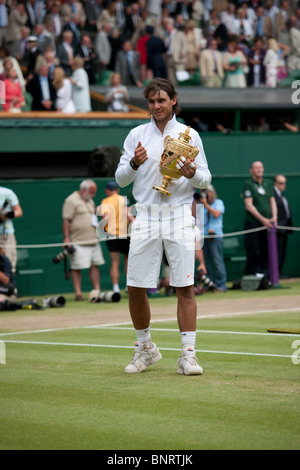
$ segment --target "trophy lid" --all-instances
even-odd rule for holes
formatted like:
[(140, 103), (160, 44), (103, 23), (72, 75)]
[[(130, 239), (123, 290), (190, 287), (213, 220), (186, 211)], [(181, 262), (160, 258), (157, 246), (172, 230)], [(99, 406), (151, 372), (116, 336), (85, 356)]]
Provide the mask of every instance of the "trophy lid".
[(189, 134), (190, 130), (190, 126), (188, 126), (185, 131), (184, 133), (180, 133), (179, 140), (183, 141), (187, 143), (191, 140), (191, 136)]

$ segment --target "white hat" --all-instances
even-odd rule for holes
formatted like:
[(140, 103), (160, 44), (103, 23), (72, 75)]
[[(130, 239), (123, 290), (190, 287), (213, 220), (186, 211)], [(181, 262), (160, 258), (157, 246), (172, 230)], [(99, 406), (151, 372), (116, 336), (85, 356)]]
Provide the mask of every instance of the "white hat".
[(38, 42), (38, 38), (35, 36), (29, 36), (27, 40), (29, 42)]

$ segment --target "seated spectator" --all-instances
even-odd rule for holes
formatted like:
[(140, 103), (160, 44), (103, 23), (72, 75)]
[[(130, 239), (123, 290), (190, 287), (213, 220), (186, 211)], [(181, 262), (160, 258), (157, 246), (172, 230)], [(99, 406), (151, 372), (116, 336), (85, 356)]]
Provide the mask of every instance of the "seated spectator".
[(223, 86), (224, 73), (222, 61), (222, 57), (221, 53), (217, 50), (218, 44), (216, 39), (212, 38), (209, 42), (208, 48), (202, 51), (200, 57), (200, 72), (203, 83), (205, 87), (212, 88), (219, 88)]
[(91, 112), (91, 102), (89, 88), (89, 80), (88, 75), (84, 68), (84, 62), (83, 58), (79, 57), (75, 57), (73, 63), (72, 67), (73, 71), (71, 78), (69, 79), (72, 84), (72, 98), (77, 112)]
[(129, 109), (127, 105), (129, 101), (129, 97), (128, 92), (126, 87), (121, 84), (121, 76), (115, 72), (110, 79), (111, 88), (109, 88), (106, 97), (106, 102), (108, 105), (107, 111), (112, 112), (129, 112)]
[(20, 113), (23, 106), (25, 106), (25, 101), (20, 84), (16, 81), (17, 79), (17, 74), (13, 66), (9, 71), (7, 77), (4, 81), (5, 87), (5, 103), (2, 105), (4, 110), (11, 113)]
[(265, 86), (266, 78), (266, 72), (264, 64), (264, 59), (267, 51), (263, 47), (263, 41), (261, 37), (255, 38), (253, 46), (250, 51), (248, 57), (249, 69), (248, 84), (249, 86), (258, 87)]
[(76, 112), (76, 109), (72, 99), (72, 86), (71, 81), (67, 79), (64, 71), (62, 67), (56, 67), (53, 72), (53, 79), (52, 83), (56, 91), (55, 107), (57, 111), (68, 114), (72, 114)]
[(32, 110), (39, 111), (55, 111), (56, 91), (51, 82), (49, 78), (49, 69), (47, 65), (42, 65), (37, 72), (29, 82), (27, 86), (27, 91), (31, 94), (33, 98), (32, 105)]
[(236, 37), (232, 36), (228, 43), (228, 51), (224, 55), (223, 66), (226, 73), (225, 87), (232, 88), (246, 88), (246, 80), (244, 71), (243, 67), (247, 64), (246, 58), (242, 52), (238, 48), (238, 41)]
[(14, 278), (12, 269), (12, 265), (9, 259), (5, 254), (4, 248), (0, 247), (0, 302), (7, 300), (16, 301), (17, 295), (16, 283)]

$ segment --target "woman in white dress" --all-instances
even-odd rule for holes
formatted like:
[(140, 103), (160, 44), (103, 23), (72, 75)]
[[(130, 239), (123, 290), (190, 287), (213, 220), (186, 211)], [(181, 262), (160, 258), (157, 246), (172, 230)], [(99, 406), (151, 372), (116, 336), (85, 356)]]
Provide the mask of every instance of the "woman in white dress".
[(111, 86), (108, 90), (106, 96), (106, 103), (108, 104), (107, 111), (110, 112), (129, 112), (129, 107), (126, 105), (129, 101), (129, 97), (127, 87), (121, 84), (121, 77), (119, 73), (115, 73), (111, 75), (110, 82)]
[(55, 104), (56, 110), (60, 112), (68, 114), (72, 114), (76, 112), (76, 108), (72, 99), (72, 85), (69, 79), (66, 78), (64, 70), (60, 67), (56, 67), (53, 72), (53, 85), (56, 90), (57, 94), (57, 98)]
[(72, 84), (72, 98), (77, 112), (81, 112), (84, 113), (92, 111), (91, 104), (88, 75), (84, 68), (84, 59), (80, 57), (75, 57), (73, 63), (72, 67), (73, 71), (72, 77), (69, 79)]

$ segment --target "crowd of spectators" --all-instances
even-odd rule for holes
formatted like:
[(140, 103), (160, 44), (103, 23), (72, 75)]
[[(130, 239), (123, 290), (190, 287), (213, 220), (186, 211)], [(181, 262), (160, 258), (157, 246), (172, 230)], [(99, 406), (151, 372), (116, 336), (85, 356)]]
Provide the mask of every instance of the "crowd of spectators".
[[(141, 86), (148, 80), (158, 76), (169, 79), (175, 86), (192, 75), (199, 73), (202, 86), (243, 88), (260, 86), (275, 87), (294, 70), (300, 70), (300, 2), (296, 0), (232, 1), (220, 0), (137, 0), (124, 2), (119, 0), (26, 0), (22, 3), (15, 0), (0, 0), (0, 79), (6, 82), (9, 95), (5, 109), (9, 111), (20, 112), (27, 91), (33, 96), (32, 110), (59, 110), (64, 112), (91, 111), (90, 101), (79, 108), (74, 102), (73, 95), (80, 92), (86, 97), (89, 86), (101, 80), (107, 71), (118, 73), (123, 86)], [(16, 98), (12, 97), (14, 81), (18, 83)], [(59, 82), (53, 78), (55, 68), (59, 68)]]

